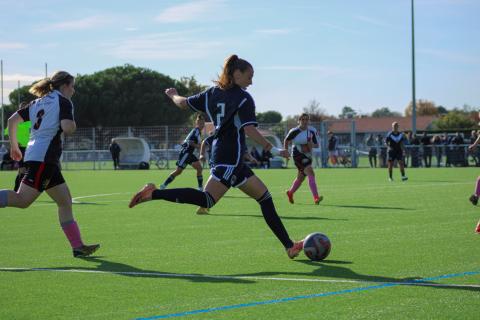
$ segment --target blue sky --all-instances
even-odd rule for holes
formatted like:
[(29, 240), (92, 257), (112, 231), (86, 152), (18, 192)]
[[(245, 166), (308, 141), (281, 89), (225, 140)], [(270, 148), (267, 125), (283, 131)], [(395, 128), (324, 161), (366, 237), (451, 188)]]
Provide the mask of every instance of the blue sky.
[[(277, 110), (285, 116), (297, 114), (315, 98), (330, 115), (338, 115), (345, 104), (362, 113), (369, 113), (383, 106), (402, 113), (411, 98), (411, 45), (410, 0), (370, 0), (304, 1), (262, 0), (136, 1), (57, 1), (53, 0), (31, 1), (0, 1), (0, 57), (4, 65), (4, 102), (8, 103), (8, 94), (20, 84), (25, 85), (44, 76), (46, 62), (49, 72), (62, 69), (75, 74), (87, 74), (127, 63), (155, 70), (175, 78), (192, 75), (203, 84), (210, 84), (220, 71), (224, 58), (233, 52), (251, 62), (255, 69), (254, 84), (249, 89), (257, 103), (257, 111)], [(480, 0), (415, 0), (417, 99), (428, 99), (448, 108), (461, 107), (465, 104), (480, 108)]]

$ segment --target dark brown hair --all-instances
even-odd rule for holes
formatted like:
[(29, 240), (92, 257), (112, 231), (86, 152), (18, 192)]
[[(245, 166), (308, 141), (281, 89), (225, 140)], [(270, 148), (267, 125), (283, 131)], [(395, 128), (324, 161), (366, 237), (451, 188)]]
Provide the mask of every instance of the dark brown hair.
[(64, 84), (70, 84), (75, 78), (66, 71), (57, 71), (50, 78), (46, 78), (39, 81), (34, 84), (29, 90), (30, 93), (38, 97), (42, 97), (46, 95), (52, 91), (60, 88)]
[(239, 70), (243, 73), (249, 68), (253, 68), (251, 64), (247, 61), (238, 57), (237, 55), (231, 55), (225, 59), (224, 65), (221, 73), (218, 78), (218, 80), (214, 81), (220, 88), (225, 90), (233, 87), (234, 83), (233, 74), (235, 70)]
[(304, 113), (300, 114), (300, 116), (298, 117), (298, 121), (300, 121), (301, 118), (306, 117), (309, 119), (310, 119), (310, 117), (308, 113)]

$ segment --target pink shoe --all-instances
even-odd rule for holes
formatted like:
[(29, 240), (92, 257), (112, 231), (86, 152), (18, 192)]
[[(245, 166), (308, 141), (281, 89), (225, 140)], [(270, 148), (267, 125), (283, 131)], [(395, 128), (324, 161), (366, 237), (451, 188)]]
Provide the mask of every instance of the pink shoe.
[(293, 193), (292, 193), (288, 190), (287, 189), (286, 194), (290, 203), (293, 204), (294, 204)]
[(323, 196), (317, 196), (319, 197), (314, 197), (314, 202), (316, 205), (320, 205), (318, 204), (323, 200)]
[(150, 201), (152, 198), (152, 192), (157, 189), (155, 185), (153, 183), (149, 183), (143, 187), (139, 192), (134, 195), (129, 204), (129, 208), (132, 208), (137, 205), (143, 202)]
[(287, 249), (287, 254), (290, 259), (293, 259), (299, 255), (299, 254), (303, 249), (303, 240), (300, 241), (296, 242), (295, 241), (293, 246)]
[(477, 225), (475, 232), (479, 234), (480, 234), (480, 220), (479, 223)]

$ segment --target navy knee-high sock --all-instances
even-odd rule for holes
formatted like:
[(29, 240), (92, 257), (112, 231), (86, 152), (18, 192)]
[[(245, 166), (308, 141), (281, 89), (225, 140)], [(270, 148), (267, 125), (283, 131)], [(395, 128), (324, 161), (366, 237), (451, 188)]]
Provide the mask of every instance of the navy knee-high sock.
[(154, 190), (152, 194), (152, 200), (164, 200), (172, 202), (192, 204), (200, 206), (200, 207), (209, 208), (213, 207), (215, 205), (215, 201), (212, 196), (208, 192), (204, 191), (200, 191), (192, 188), (175, 188), (177, 189)]
[(288, 234), (288, 233), (283, 224), (275, 209), (275, 207), (270, 193), (267, 190), (262, 197), (256, 200), (260, 205), (264, 218), (270, 228), (276, 236), (284, 246), (285, 248), (289, 248), (293, 246), (293, 243)]

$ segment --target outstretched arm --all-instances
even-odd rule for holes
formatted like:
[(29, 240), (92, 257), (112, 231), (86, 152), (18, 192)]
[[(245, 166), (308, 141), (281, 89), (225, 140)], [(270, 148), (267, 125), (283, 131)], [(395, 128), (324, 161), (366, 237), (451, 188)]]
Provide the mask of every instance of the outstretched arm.
[(479, 135), (473, 144), (468, 147), (470, 149), (468, 150), (473, 150), (480, 142), (480, 135)]
[(187, 102), (187, 98), (183, 96), (180, 96), (175, 88), (169, 88), (165, 90), (165, 93), (179, 108), (184, 110), (188, 108)]
[(275, 155), (279, 155), (283, 157), (288, 159), (289, 155), (287, 150), (274, 147), (256, 128), (254, 125), (248, 125), (244, 127), (244, 129), (245, 133), (253, 140), (257, 143), (261, 145), (265, 151), (270, 151), (275, 157)]

